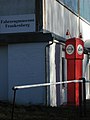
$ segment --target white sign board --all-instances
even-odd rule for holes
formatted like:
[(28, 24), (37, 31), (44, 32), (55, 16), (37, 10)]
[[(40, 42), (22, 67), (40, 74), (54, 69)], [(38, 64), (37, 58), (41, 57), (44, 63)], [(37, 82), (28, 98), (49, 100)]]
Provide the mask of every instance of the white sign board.
[(35, 14), (26, 14), (24, 15), (19, 15), (5, 16), (0, 16), (0, 33), (11, 33), (26, 32), (35, 32)]
[(74, 53), (74, 46), (72, 44), (68, 44), (70, 45), (67, 45), (66, 49), (66, 53), (70, 55)]
[(83, 53), (83, 47), (80, 43), (77, 47), (77, 53), (80, 55), (84, 54)]

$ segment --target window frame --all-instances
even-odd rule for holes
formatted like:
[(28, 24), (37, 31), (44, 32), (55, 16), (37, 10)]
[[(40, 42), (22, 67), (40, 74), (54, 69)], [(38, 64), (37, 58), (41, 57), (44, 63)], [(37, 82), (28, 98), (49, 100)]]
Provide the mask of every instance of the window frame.
[[(90, 26), (90, 21), (86, 19), (82, 16), (80, 14), (80, 17), (79, 14), (72, 10), (70, 7), (65, 4), (60, 0), (56, 0), (56, 1), (68, 10), (78, 17), (79, 15), (79, 18), (83, 21)], [(78, 0), (78, 1), (79, 1), (80, 0)], [(78, 9), (78, 11), (79, 11), (79, 10)]]

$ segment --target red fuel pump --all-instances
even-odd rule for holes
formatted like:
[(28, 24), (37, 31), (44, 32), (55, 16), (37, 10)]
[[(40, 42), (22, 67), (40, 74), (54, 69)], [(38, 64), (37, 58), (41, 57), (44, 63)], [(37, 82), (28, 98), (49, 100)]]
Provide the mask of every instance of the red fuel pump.
[[(65, 49), (66, 51), (67, 67), (67, 79), (68, 81), (75, 80), (80, 80), (78, 79), (82, 78), (82, 62), (83, 58), (84, 54), (83, 56), (84, 42), (79, 38), (73, 38), (66, 40), (66, 45)], [(68, 104), (76, 105), (77, 106), (79, 105), (79, 101), (80, 97), (79, 92), (80, 83), (70, 83), (68, 84), (67, 85), (67, 100)]]

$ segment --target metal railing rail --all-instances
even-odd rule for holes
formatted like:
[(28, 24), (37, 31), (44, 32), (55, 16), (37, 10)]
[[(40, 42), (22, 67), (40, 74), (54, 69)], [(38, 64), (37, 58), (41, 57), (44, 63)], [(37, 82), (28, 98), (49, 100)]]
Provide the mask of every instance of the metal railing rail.
[[(38, 87), (44, 87), (52, 85), (58, 85), (62, 84), (75, 83), (83, 83), (84, 85), (83, 84), (84, 91), (83, 89), (83, 94), (84, 100), (83, 98), (85, 104), (86, 102), (85, 103), (86, 99), (85, 88), (85, 78), (81, 78), (80, 80), (74, 80), (68, 81), (58, 82), (48, 83), (36, 84), (28, 85), (24, 85), (20, 86), (22, 85), (15, 86), (12, 88), (14, 92), (13, 103), (12, 107), (12, 111), (11, 120), (13, 120), (13, 117), (15, 105), (16, 93), (17, 90), (26, 89), (28, 89)], [(80, 107), (80, 111), (82, 114), (82, 102), (81, 102)], [(84, 105), (84, 108), (86, 108), (86, 105)], [(82, 101), (81, 99), (80, 97), (80, 101)], [(80, 87), (80, 89), (79, 92), (81, 89)], [(85, 111), (84, 110), (84, 112), (85, 112)]]
[(11, 89), (15, 90), (26, 89), (37, 87), (43, 87), (52, 85), (56, 85), (68, 83), (73, 83), (82, 82), (82, 80), (73, 80), (71, 81), (67, 81), (59, 82), (47, 83), (38, 84), (26, 85), (19, 86), (15, 86)]

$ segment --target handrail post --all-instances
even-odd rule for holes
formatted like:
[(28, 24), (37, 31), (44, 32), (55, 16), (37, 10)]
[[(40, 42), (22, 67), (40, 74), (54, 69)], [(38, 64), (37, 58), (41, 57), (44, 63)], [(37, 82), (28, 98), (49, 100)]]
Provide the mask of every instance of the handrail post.
[[(82, 82), (79, 82), (79, 113), (81, 117), (82, 115)], [(78, 79), (81, 80), (82, 80), (82, 78)]]
[(85, 78), (82, 78), (83, 82), (83, 108), (84, 114), (86, 117), (86, 89), (85, 82)]
[[(78, 80), (82, 80), (82, 85), (80, 82), (79, 87), (79, 96), (80, 94), (79, 98), (80, 96), (79, 102), (79, 107), (81, 117), (82, 115), (86, 116), (86, 88), (85, 81), (86, 83), (85, 78), (81, 78)], [(82, 103), (82, 101), (83, 101), (83, 102)]]
[(11, 120), (13, 120), (14, 111), (15, 105), (16, 92), (17, 89), (12, 88), (14, 91), (13, 102), (12, 111)]

